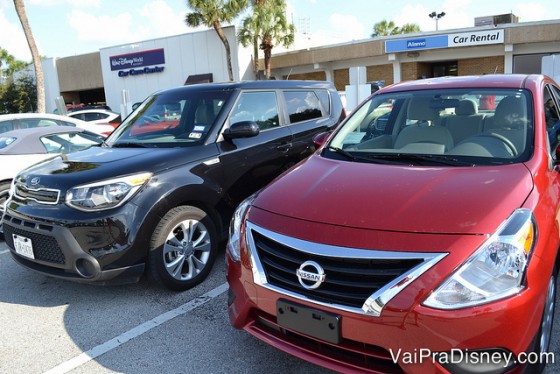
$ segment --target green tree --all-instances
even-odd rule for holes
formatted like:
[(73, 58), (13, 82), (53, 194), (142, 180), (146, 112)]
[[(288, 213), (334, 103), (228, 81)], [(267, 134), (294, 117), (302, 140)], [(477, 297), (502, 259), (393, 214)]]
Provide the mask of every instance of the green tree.
[(192, 9), (191, 13), (186, 14), (185, 21), (188, 26), (195, 27), (202, 25), (209, 27), (213, 27), (224, 46), (226, 53), (227, 67), (230, 82), (234, 80), (231, 58), (231, 51), (229, 43), (221, 25), (223, 23), (230, 23), (248, 6), (248, 0), (187, 0), (188, 6)]
[(45, 103), (44, 80), (41, 59), (38, 49), (36, 45), (30, 25), (26, 14), (24, 2), (23, 0), (13, 0), (15, 8), (19, 18), (30, 49), (35, 70), (35, 74), (37, 95), (37, 112), (41, 113), (45, 113)]
[(394, 35), (410, 33), (421, 32), (420, 27), (416, 24), (408, 23), (399, 28), (396, 24), (392, 21), (383, 20), (373, 25), (373, 32), (371, 35), (371, 37)]
[(37, 110), (37, 89), (34, 78), (31, 76), (24, 76), (4, 86), (0, 87), (0, 113), (10, 113), (33, 112)]
[[(270, 70), (272, 55), (272, 50), (277, 42), (285, 47), (288, 47), (293, 44), (295, 37), (295, 29), (293, 25), (288, 22), (286, 15), (286, 5), (285, 0), (261, 0), (253, 2), (253, 14), (245, 19), (241, 28), (238, 34), (239, 41), (245, 46), (251, 44), (255, 45), (260, 39), (259, 49), (263, 50), (264, 55), (265, 73), (267, 79), (270, 79)], [(254, 46), (255, 54), (255, 67), (258, 62), (258, 51)]]
[(7, 52), (4, 48), (0, 48), (0, 71), (4, 77), (8, 78), (12, 76), (14, 72), (21, 70), (30, 65), (31, 63), (18, 60), (12, 55)]

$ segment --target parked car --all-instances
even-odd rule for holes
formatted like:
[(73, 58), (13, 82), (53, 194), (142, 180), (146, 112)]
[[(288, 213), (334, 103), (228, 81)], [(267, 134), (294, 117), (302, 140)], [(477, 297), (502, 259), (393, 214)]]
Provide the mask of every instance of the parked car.
[(15, 114), (6, 114), (0, 115), (0, 134), (9, 131), (19, 129), (52, 126), (68, 126), (77, 127), (99, 134), (106, 136), (114, 130), (114, 127), (110, 125), (96, 125), (77, 119), (66, 116), (46, 113), (19, 113)]
[[(25, 170), (14, 179), (13, 192), (6, 205), (3, 224), (7, 244), (15, 260), (24, 266), (44, 274), (77, 281), (102, 283), (138, 280), (146, 269), (151, 280), (172, 289), (183, 290), (198, 284), (208, 275), (218, 253), (218, 241), (226, 239), (231, 214), (242, 200), (315, 150), (311, 137), (321, 132), (331, 130), (341, 121), (342, 105), (332, 83), (300, 81), (260, 81), (236, 83), (191, 85), (159, 92), (146, 99), (108, 138), (105, 145), (56, 158)], [(180, 108), (178, 115), (162, 113), (163, 108)]]
[[(488, 75), (477, 77), (448, 77), (400, 83), (380, 90), (359, 106), (329, 138), (325, 133), (315, 139), (324, 146), (298, 166), (240, 204), (232, 221), (227, 249), (228, 308), (231, 324), (282, 350), (338, 372), (491, 373), (519, 372), (526, 368), (541, 370), (550, 356), (547, 352), (551, 338), (559, 263), (560, 148), (548, 141), (544, 104), (552, 98), (558, 121), (560, 87), (549, 78), (541, 75)], [(493, 95), (496, 99), (496, 110), (480, 113), (470, 95)], [(383, 109), (388, 102), (392, 103), (389, 114)], [(376, 126), (381, 117), (386, 123)]]
[[(77, 127), (61, 126), (49, 126), (14, 130), (0, 134), (0, 167), (0, 219), (3, 213), (4, 205), (8, 197), (12, 180), (18, 172), (32, 165), (60, 154), (73, 152), (93, 146), (102, 144), (104, 137)], [(3, 232), (0, 224), (0, 237)]]
[(121, 114), (104, 109), (84, 109), (80, 110), (72, 111), (67, 114), (70, 117), (75, 118), (91, 123), (103, 125), (111, 125), (113, 129), (117, 127), (121, 122)]

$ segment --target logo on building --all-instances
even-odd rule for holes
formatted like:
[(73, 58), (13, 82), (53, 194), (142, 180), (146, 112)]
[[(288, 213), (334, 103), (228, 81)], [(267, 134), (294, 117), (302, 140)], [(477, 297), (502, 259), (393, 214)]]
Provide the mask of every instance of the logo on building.
[(163, 48), (157, 49), (137, 52), (133, 53), (111, 56), (109, 57), (111, 69), (112, 71), (129, 69), (149, 66), (153, 65), (164, 64), (165, 60), (164, 50)]

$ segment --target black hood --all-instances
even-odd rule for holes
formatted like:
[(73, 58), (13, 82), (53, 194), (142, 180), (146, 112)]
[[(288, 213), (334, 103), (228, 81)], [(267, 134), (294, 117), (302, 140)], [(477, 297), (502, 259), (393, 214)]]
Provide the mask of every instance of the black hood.
[(163, 148), (125, 148), (93, 147), (86, 150), (59, 156), (33, 166), (19, 173), (17, 180), (33, 188), (50, 188), (64, 190), (75, 186), (142, 172), (151, 172), (156, 174), (162, 171), (209, 158), (216, 157), (218, 153), (216, 147), (199, 147)]

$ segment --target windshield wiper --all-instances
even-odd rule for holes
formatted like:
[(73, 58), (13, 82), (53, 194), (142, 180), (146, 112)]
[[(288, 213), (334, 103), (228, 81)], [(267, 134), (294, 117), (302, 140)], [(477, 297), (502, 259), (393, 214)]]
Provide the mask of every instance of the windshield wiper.
[(463, 161), (455, 157), (450, 156), (446, 155), (426, 155), (420, 154), (398, 153), (393, 154), (391, 153), (386, 153), (382, 154), (371, 154), (367, 157), (386, 160), (400, 161), (400, 163), (407, 163), (409, 162), (421, 164), (433, 164), (453, 166), (475, 166), (475, 163)]
[(129, 142), (125, 142), (121, 143), (116, 143), (112, 144), (112, 147), (117, 148), (147, 148), (154, 147), (150, 144), (143, 143)]
[(373, 157), (370, 155), (355, 155), (341, 148), (332, 146), (329, 146), (326, 148), (332, 151), (343, 156), (351, 161), (360, 162), (374, 163), (383, 164), (397, 164), (401, 163), (394, 160), (386, 159), (382, 158), (380, 159)]

